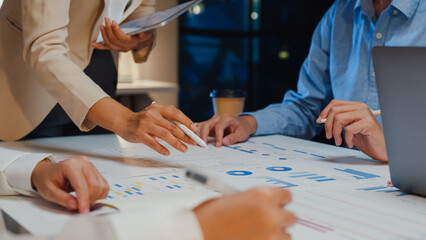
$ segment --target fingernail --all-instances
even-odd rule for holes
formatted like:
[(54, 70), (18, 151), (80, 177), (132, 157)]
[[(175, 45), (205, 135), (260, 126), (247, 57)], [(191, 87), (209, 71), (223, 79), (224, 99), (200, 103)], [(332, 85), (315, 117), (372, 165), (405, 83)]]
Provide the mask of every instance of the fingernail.
[(220, 147), (220, 142), (217, 141), (215, 144), (216, 147)]
[(227, 138), (223, 139), (223, 144), (225, 145), (229, 145), (230, 143), (229, 139), (225, 139)]
[(191, 124), (191, 128), (193, 131), (197, 131), (198, 130), (197, 126), (193, 123)]
[(318, 117), (316, 121), (318, 123), (320, 123), (322, 118), (320, 117)]
[(67, 205), (70, 210), (75, 210), (77, 208), (76, 203), (74, 199), (70, 198), (68, 201)]
[(180, 149), (184, 152), (185, 152), (189, 149), (184, 145), (182, 145)]
[(169, 156), (170, 154), (171, 153), (167, 150), (165, 150), (164, 152), (163, 150), (163, 155)]
[(87, 208), (86, 207), (83, 211), (83, 214), (87, 215), (88, 213), (89, 215), (90, 210)]

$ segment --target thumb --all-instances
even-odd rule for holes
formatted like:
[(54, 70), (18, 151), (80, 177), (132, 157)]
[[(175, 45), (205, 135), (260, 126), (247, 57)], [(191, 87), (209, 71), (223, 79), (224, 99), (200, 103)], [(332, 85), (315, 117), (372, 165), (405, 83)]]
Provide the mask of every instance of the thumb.
[(241, 133), (237, 132), (233, 132), (235, 133), (232, 133), (223, 138), (222, 143), (224, 145), (231, 145), (235, 143), (240, 142), (245, 140)]

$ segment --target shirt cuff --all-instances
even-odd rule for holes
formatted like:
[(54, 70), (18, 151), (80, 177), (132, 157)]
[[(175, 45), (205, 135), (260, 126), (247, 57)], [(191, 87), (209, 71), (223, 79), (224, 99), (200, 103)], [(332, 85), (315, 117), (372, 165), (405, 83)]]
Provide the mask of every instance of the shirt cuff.
[(256, 131), (253, 135), (254, 136), (270, 134), (267, 130), (265, 126), (269, 125), (266, 123), (270, 122), (270, 116), (268, 116), (259, 112), (244, 112), (240, 114), (237, 116), (241, 116), (248, 115), (254, 117), (256, 121), (257, 126)]
[(18, 193), (29, 196), (36, 196), (39, 194), (32, 188), (31, 179), (32, 173), (37, 164), (44, 159), (48, 159), (52, 162), (56, 162), (53, 156), (49, 154), (37, 153), (32, 153), (23, 155), (12, 163), (5, 171), (6, 178), (11, 188)]
[(175, 194), (171, 195), (167, 194), (152, 196), (148, 196), (138, 201), (136, 206), (134, 201), (129, 202), (123, 206), (118, 206), (121, 212), (119, 214), (111, 215), (110, 219), (115, 229), (117, 240), (153, 239), (160, 240), (203, 240), (203, 234), (197, 218), (192, 209), (207, 200), (219, 196), (220, 194), (210, 191), (205, 192)]
[[(93, 96), (92, 100), (88, 101), (87, 107), (78, 114), (78, 116), (76, 115), (77, 122), (75, 122), (76, 126), (82, 131), (87, 132), (91, 130), (95, 127), (96, 127), (96, 124), (88, 120), (87, 119), (87, 115), (91, 108), (99, 101), (104, 98), (111, 97), (102, 91), (96, 94), (96, 96)], [(74, 121), (72, 117), (71, 119)]]

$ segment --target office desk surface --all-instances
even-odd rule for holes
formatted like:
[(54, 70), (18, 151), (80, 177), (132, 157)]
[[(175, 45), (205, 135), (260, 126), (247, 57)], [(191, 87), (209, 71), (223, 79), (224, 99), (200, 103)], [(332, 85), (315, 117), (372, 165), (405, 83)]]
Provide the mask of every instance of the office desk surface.
[[(390, 178), (387, 164), (372, 160), (358, 151), (278, 135), (251, 138), (248, 142), (220, 148), (211, 147), (207, 149), (191, 146), (186, 154), (171, 150), (171, 156), (167, 157), (161, 156), (143, 145), (129, 143), (114, 135), (93, 136), (53, 138), (13, 143), (0, 143), (0, 147), (40, 152), (51, 152), (59, 159), (64, 159), (72, 155), (87, 155), (110, 183), (111, 191), (108, 200), (119, 202), (124, 198), (131, 199), (141, 199), (150, 194), (179, 193), (194, 191), (211, 191), (201, 186), (195, 185), (184, 179), (182, 166), (202, 168), (210, 174), (216, 176), (235, 188), (243, 190), (256, 186), (269, 186), (289, 189), (293, 195), (293, 201), (287, 208), (295, 212), (298, 217), (298, 222), (290, 231), (294, 239), (426, 239), (426, 199), (406, 194), (387, 184)], [(32, 233), (36, 234), (54, 233), (72, 216), (57, 207), (38, 199), (31, 199), (23, 197), (1, 197), (0, 207)], [(36, 222), (45, 213), (48, 217), (45, 223)], [(139, 191), (137, 186), (143, 186)]]

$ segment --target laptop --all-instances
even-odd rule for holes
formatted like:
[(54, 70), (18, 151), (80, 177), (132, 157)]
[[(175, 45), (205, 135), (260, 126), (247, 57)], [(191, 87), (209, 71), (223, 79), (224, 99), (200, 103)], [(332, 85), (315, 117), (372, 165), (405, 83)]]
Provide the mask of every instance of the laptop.
[(373, 62), (374, 66), (384, 131), (392, 183), (402, 191), (409, 193), (418, 194), (426, 196), (426, 47), (375, 47), (373, 50)]

